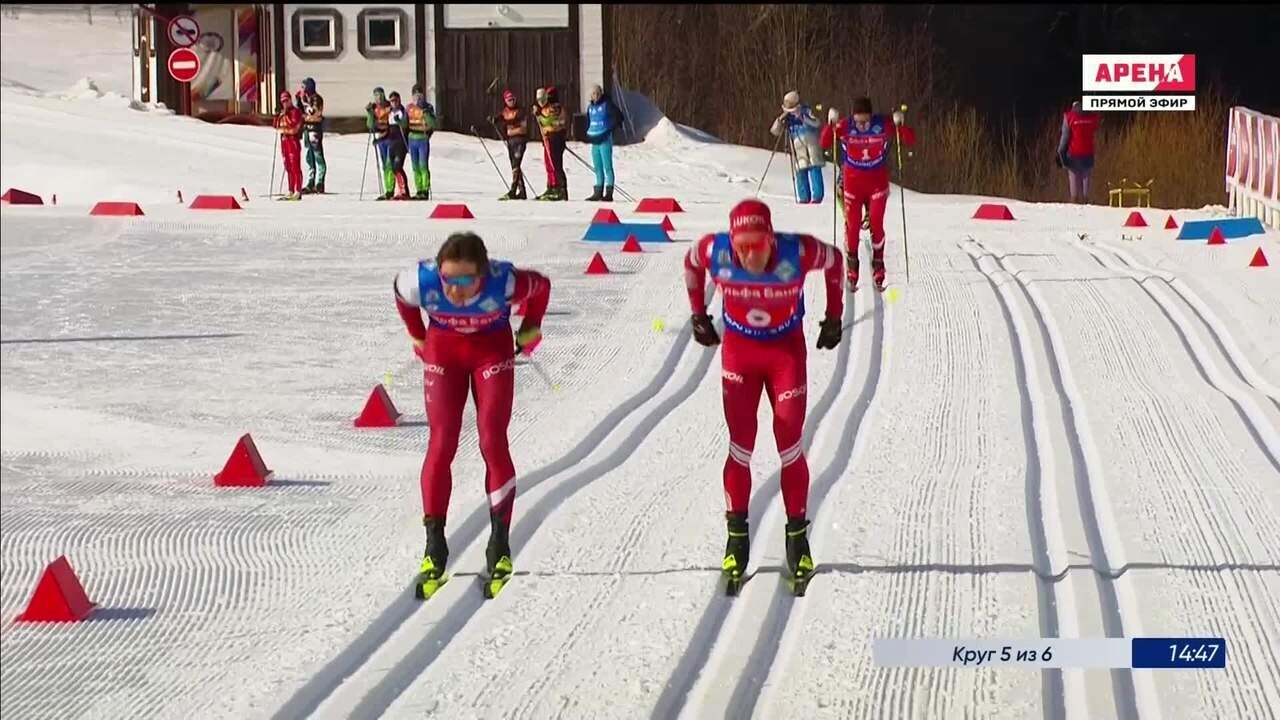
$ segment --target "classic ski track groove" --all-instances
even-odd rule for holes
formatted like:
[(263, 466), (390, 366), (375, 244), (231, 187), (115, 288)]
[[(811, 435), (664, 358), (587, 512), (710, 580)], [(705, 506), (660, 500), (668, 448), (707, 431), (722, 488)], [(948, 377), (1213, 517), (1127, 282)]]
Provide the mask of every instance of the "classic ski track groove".
[(1206, 302), (1181, 278), (1175, 274), (1156, 270), (1137, 261), (1127, 251), (1104, 242), (1094, 241), (1095, 245), (1111, 252), (1128, 268), (1158, 279), (1183, 300), (1206, 328), (1233, 371), (1243, 382), (1269, 398), (1276, 409), (1280, 412), (1280, 390), (1260, 374), (1241, 350), (1226, 326)]
[[(712, 597), (702, 614), (679, 661), (667, 681), (650, 715), (654, 720), (665, 720), (684, 713), (700, 676), (710, 663), (735, 599), (724, 597), (723, 585), (718, 574), (710, 589)], [(759, 559), (764, 553), (764, 543), (777, 543), (777, 535), (764, 532), (765, 528), (775, 529), (766, 512), (778, 503), (773, 500), (780, 494), (780, 470), (764, 481), (753, 494), (748, 511), (750, 517), (767, 519), (752, 530), (751, 553), (756, 569), (747, 574), (748, 582), (759, 570)], [(825, 419), (837, 397), (848, 369), (852, 338), (847, 338), (839, 347), (836, 364), (824, 393), (807, 414), (801, 443), (808, 448), (818, 428)], [(878, 339), (883, 335), (883, 306), (878, 293), (864, 288), (854, 295), (854, 299), (875, 293), (873, 303), (882, 309), (873, 315)], [(843, 321), (846, 325), (856, 312), (857, 302), (846, 297)], [(878, 365), (881, 346), (876, 344), (872, 349)], [(767, 577), (760, 580), (767, 583)]]
[[(1037, 326), (1041, 349), (1048, 361), (1051, 383), (1060, 408), (1060, 417), (1052, 420), (1066, 440), (1073, 470), (1076, 499), (1092, 565), (1101, 572), (1094, 573), (1104, 629), (1108, 637), (1126, 637), (1116, 582), (1108, 578), (1112, 568), (1095, 500), (1094, 474), (1089, 466), (1082, 436), (1089, 432), (1087, 424), (1076, 415), (1083, 411), (1078, 392), (1067, 388), (1076, 386), (1061, 351), (1061, 336), (1052, 320), (1047, 317), (1046, 304), (1038, 291), (1016, 271), (1010, 269), (1002, 256), (971, 236), (969, 242), (994, 262), (999, 271), (1016, 284)], [(1138, 696), (1131, 670), (1113, 669), (1110, 674), (1116, 717), (1127, 720), (1139, 717)], [(1141, 634), (1137, 626), (1128, 628), (1133, 635)], [(982, 270), (992, 280), (996, 280), (988, 271)], [(1064, 693), (1064, 699), (1070, 697), (1072, 693)]]
[[(705, 376), (715, 352), (700, 347), (695, 349), (701, 356), (687, 379), (639, 420), (636, 427), (627, 429), (624, 441), (607, 455), (591, 465), (558, 482), (528, 508), (518, 514), (512, 530), (513, 550), (517, 558), (528, 538), (540, 531), (542, 521), (561, 507), (566, 500), (593, 481), (627, 462), (647, 436), (672, 412), (689, 398)], [(442, 620), (413, 645), (379, 681), (362, 696), (352, 712), (356, 717), (375, 717), (384, 714), (391, 706), (434, 661), (439, 653), (480, 610), (484, 602), (474, 590), (468, 589), (472, 598), (470, 602), (463, 600), (449, 605)], [(510, 592), (504, 591), (502, 597), (507, 597)]]
[[(395, 637), (402, 625), (424, 604), (413, 597), (413, 581), (354, 639), (290, 696), (274, 714), (275, 718), (303, 717), (315, 712), (346, 682), (363, 668), (371, 656)], [(646, 385), (618, 404), (575, 445), (558, 459), (519, 477), (520, 491), (524, 493), (582, 462), (610, 435), (671, 383), (673, 374), (691, 343), (691, 326), (685, 323), (664, 360)], [(469, 593), (449, 606), (433, 629), (449, 639), (479, 608), (483, 598), (472, 587)], [(477, 507), (450, 535), (451, 555), (459, 545), (463, 552), (478, 541), (488, 524), (487, 507)], [(444, 600), (450, 595), (446, 591), (458, 585), (469, 585), (456, 579), (448, 583), (433, 600)], [(385, 708), (396, 698), (386, 698)], [(426, 637), (417, 647), (425, 647)]]
[[(1164, 446), (1165, 451), (1148, 453), (1150, 462), (1160, 470), (1153, 474), (1160, 478), (1202, 478), (1216, 470), (1238, 502), (1226, 507), (1208, 494), (1203, 482), (1159, 482), (1154, 485), (1166, 506), (1188, 508), (1179, 517), (1205, 518), (1207, 523), (1194, 522), (1194, 532), (1160, 533), (1160, 522), (1152, 523), (1163, 540), (1157, 542), (1163, 560), (1167, 560), (1166, 543), (1170, 543), (1189, 558), (1209, 562), (1238, 557), (1254, 560), (1254, 538), (1280, 537), (1280, 520), (1266, 511), (1267, 501), (1247, 479), (1251, 474), (1225, 452), (1225, 444), (1200, 442), (1210, 428), (1189, 428), (1187, 415), (1176, 423), (1160, 403), (1154, 402), (1141, 417), (1159, 425), (1151, 434), (1151, 447)], [(1274, 663), (1263, 669), (1257, 661), (1269, 655), (1267, 638), (1276, 639), (1280, 630), (1276, 609), (1272, 605), (1269, 631), (1255, 602), (1255, 590), (1266, 596), (1265, 587), (1252, 587), (1257, 579), (1254, 574), (1189, 572), (1186, 576), (1200, 600), (1195, 608), (1187, 607), (1188, 599), (1180, 592), (1176, 598), (1186, 617), (1207, 618), (1217, 636), (1229, 637), (1249, 650), (1234, 653), (1228, 675), (1198, 678), (1207, 698), (1229, 696), (1239, 717), (1252, 717), (1258, 706), (1280, 707), (1280, 666)], [(1205, 346), (1188, 341), (1194, 331), (1186, 319), (1129, 273), (1121, 270), (1157, 304), (1180, 340), (1205, 385), (1231, 399), (1242, 421), (1257, 442), (1260, 438), (1237, 396), (1229, 393), (1211, 379), (1210, 359)], [(1207, 466), (1179, 448), (1209, 446), (1213, 465)], [(1077, 245), (1106, 268), (1116, 270), (1087, 247)], [(1138, 387), (1154, 399), (1160, 395), (1141, 379)], [(1241, 516), (1255, 531), (1253, 539), (1240, 525)], [(1248, 700), (1248, 688), (1261, 688), (1261, 696)], [(1243, 616), (1236, 610), (1246, 603), (1254, 612)], [(1229, 682), (1237, 672), (1245, 675), (1242, 682)], [(1259, 443), (1262, 454), (1269, 457), (1266, 446)], [(1112, 323), (1113, 333), (1124, 329)], [(1218, 683), (1219, 676), (1229, 681)]]
[[(834, 448), (822, 447), (823, 455), (830, 453), (830, 459), (810, 484), (809, 506), (814, 528), (821, 528), (825, 497), (844, 473), (864, 451), (869, 433), (864, 422), (875, 406), (882, 380), (883, 350), (892, 333), (889, 319), (893, 315), (879, 293), (871, 289), (870, 294), (877, 311), (866, 374), (841, 423), (834, 426), (839, 438)], [(748, 595), (746, 588), (731, 614), (737, 614), (741, 623), (747, 618), (762, 629), (750, 651), (746, 665), (739, 673), (724, 717), (744, 718), (753, 717), (772, 667), (777, 659), (796, 606), (805, 602), (786, 593), (784, 587), (777, 587), (767, 594), (762, 591)], [(854, 386), (841, 382), (842, 389), (849, 389), (836, 397), (837, 401), (852, 394)], [(815, 548), (821, 548), (822, 533), (816, 531), (811, 535)], [(821, 570), (821, 561), (816, 561), (815, 573)], [(847, 403), (836, 402), (843, 411)], [(762, 613), (758, 605), (768, 602)], [(776, 518), (779, 511), (775, 506), (772, 513)], [(821, 549), (815, 549), (815, 555), (821, 557)]]
[[(1179, 337), (1181, 344), (1203, 380), (1231, 402), (1241, 421), (1275, 471), (1280, 475), (1280, 435), (1248, 391), (1260, 391), (1248, 384), (1219, 342), (1220, 357), (1237, 373), (1235, 378), (1226, 376), (1221, 370), (1208, 348), (1201, 341), (1193, 323), (1181, 310), (1174, 300), (1163, 292), (1147, 287), (1147, 281), (1156, 278), (1122, 265), (1099, 250), (1074, 240), (1073, 245), (1085, 252), (1101, 267), (1129, 278), (1156, 304)], [(1200, 324), (1212, 331), (1200, 317)]]
[[(1058, 611), (1059, 601), (1053, 582), (1047, 578), (1053, 566), (1048, 536), (1045, 526), (1044, 471), (1037, 431), (1046, 432), (1043, 409), (1032, 394), (1029, 367), (1034, 365), (1031, 339), (1023, 326), (1026, 318), (1019, 313), (1017, 321), (1005, 294), (992, 276), (982, 270), (976, 257), (962, 247), (975, 272), (985, 279), (998, 303), (1009, 334), (1017, 384), (1020, 389), (1020, 414), (1027, 462), (1024, 500), (1036, 579), (1038, 623), (1042, 637), (1062, 637)], [(1061, 669), (1046, 669), (1041, 672), (1041, 697), (1042, 713), (1045, 720), (1065, 720), (1067, 712), (1064, 679)], [(1034, 385), (1039, 389), (1041, 382), (1036, 372)], [(1064, 542), (1060, 536), (1056, 540), (1059, 548)]]

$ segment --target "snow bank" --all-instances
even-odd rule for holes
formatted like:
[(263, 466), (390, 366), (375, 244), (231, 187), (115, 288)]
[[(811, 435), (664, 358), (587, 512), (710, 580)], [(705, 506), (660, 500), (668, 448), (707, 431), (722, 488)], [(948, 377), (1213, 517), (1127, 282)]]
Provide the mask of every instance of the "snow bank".
[(677, 123), (669, 119), (651, 99), (640, 93), (629, 90), (618, 84), (613, 91), (613, 98), (622, 110), (626, 120), (624, 127), (626, 138), (630, 143), (641, 139), (646, 143), (667, 147), (676, 147), (692, 143), (721, 143), (719, 139), (704, 131)]
[(0, 77), (5, 87), (49, 92), (73, 86), (82, 78), (90, 78), (102, 91), (128, 97), (132, 94), (133, 70), (131, 14), (128, 6), (51, 6), (44, 8), (6, 4), (4, 20), (0, 25)]

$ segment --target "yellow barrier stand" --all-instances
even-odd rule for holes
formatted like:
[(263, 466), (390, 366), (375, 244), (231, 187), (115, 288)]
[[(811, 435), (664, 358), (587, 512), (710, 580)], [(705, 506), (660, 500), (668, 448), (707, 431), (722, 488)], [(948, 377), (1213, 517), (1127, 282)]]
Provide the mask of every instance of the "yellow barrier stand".
[(1150, 207), (1151, 186), (1155, 179), (1149, 179), (1145, 184), (1131, 183), (1132, 187), (1123, 187), (1128, 178), (1122, 178), (1119, 186), (1113, 186), (1108, 181), (1109, 207), (1125, 207), (1126, 198), (1132, 198), (1134, 202), (1133, 207)]

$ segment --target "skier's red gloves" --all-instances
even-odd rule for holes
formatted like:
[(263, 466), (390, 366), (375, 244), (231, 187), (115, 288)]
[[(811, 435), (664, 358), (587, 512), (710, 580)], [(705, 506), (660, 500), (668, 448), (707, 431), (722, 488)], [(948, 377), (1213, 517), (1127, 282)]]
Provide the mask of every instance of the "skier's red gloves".
[(711, 347), (720, 343), (720, 339), (713, 325), (710, 315), (704, 313), (702, 314), (694, 313), (691, 318), (693, 337), (700, 344), (707, 347)]

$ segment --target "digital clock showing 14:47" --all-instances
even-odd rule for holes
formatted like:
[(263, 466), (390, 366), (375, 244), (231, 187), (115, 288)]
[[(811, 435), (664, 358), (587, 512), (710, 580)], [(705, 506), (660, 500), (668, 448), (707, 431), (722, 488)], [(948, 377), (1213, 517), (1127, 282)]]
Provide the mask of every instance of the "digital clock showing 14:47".
[(1171, 669), (1225, 669), (1227, 649), (1225, 639), (1221, 638), (1132, 638), (1132, 668)]

